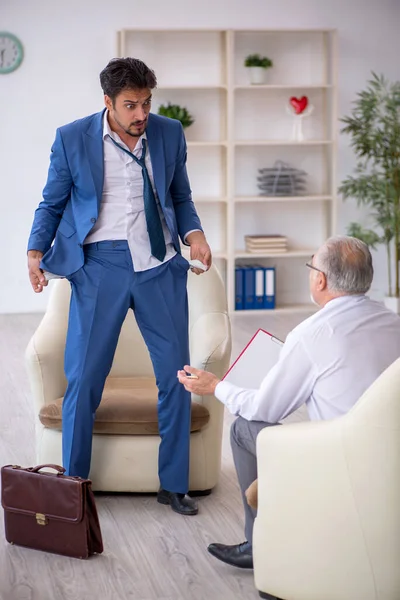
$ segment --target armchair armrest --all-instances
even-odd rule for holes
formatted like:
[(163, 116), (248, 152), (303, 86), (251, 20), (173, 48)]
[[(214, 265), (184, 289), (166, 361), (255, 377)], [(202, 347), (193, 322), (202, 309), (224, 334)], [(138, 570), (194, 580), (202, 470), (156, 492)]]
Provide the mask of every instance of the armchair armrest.
[(41, 322), (38, 328), (32, 337), (25, 352), (25, 362), (35, 407), (35, 414), (37, 415), (43, 405), (50, 403), (64, 394), (66, 387), (66, 380), (63, 369), (64, 363), (64, 354), (66, 334), (66, 326), (55, 313), (47, 312)]
[[(196, 368), (206, 370), (214, 374), (218, 377), (222, 377), (228, 368), (231, 354), (231, 335), (229, 318), (226, 313), (218, 312), (202, 314), (191, 327), (189, 335), (190, 339), (190, 343), (191, 365)], [(214, 397), (206, 396), (202, 397), (194, 396), (195, 401), (201, 401), (210, 410), (212, 403), (218, 402)]]
[(222, 376), (228, 368), (231, 351), (231, 333), (229, 319), (227, 314), (222, 312), (214, 312), (210, 313), (206, 313), (199, 317), (191, 327), (189, 334), (192, 366), (199, 368), (208, 370), (218, 376)]
[[(199, 315), (197, 319), (192, 322), (189, 333), (191, 357), (190, 364), (196, 368), (210, 371), (220, 378), (225, 373), (229, 365), (231, 350), (231, 335), (228, 315), (222, 311), (210, 311)], [(203, 448), (195, 454), (202, 461), (204, 466), (202, 470), (204, 477), (202, 489), (213, 488), (218, 480), (220, 471), (224, 405), (217, 400), (214, 395), (200, 396), (192, 394), (192, 399), (202, 404), (209, 410), (210, 420), (200, 433), (197, 440), (198, 448)]]
[[(330, 421), (308, 422), (266, 429), (259, 433), (257, 442), (258, 482), (258, 512), (254, 529), (254, 547), (255, 581), (257, 589), (282, 597), (313, 600), (324, 599), (346, 600), (351, 597), (371, 599), (371, 572), (353, 494), (343, 435), (347, 417)], [(338, 568), (345, 562), (346, 568)], [(313, 589), (319, 593), (313, 596)], [(353, 588), (356, 580), (358, 588)]]

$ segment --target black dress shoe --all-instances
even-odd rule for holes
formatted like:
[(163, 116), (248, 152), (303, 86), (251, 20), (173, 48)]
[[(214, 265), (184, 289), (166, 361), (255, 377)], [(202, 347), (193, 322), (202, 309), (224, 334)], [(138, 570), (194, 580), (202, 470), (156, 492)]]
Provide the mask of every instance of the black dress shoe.
[(184, 515), (195, 515), (198, 513), (198, 509), (197, 505), (195, 501), (184, 494), (180, 493), (169, 492), (165, 490), (160, 489), (157, 496), (157, 501), (162, 504), (166, 505), (170, 505), (173, 510), (178, 513)]
[(221, 561), (236, 567), (248, 569), (253, 569), (253, 562), (252, 547), (250, 543), (246, 541), (243, 543), (235, 545), (226, 545), (215, 543), (208, 545), (208, 552)]

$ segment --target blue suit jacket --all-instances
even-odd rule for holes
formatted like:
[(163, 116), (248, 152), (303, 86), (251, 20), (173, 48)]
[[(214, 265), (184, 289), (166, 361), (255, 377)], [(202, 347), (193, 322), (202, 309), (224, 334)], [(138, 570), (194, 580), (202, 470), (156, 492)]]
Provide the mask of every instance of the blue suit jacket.
[[(50, 164), (47, 182), (43, 192), (43, 200), (36, 210), (27, 250), (38, 250), (44, 253), (41, 265), (43, 269), (66, 277), (79, 269), (84, 264), (83, 242), (97, 220), (103, 191), (104, 169), (103, 142), (103, 111), (58, 128), (51, 151)], [(186, 170), (186, 145), (181, 122), (150, 113), (146, 131), (151, 159), (155, 185), (166, 222), (176, 250), (180, 252), (179, 235), (182, 241), (187, 231), (202, 228), (191, 197), (191, 192)]]

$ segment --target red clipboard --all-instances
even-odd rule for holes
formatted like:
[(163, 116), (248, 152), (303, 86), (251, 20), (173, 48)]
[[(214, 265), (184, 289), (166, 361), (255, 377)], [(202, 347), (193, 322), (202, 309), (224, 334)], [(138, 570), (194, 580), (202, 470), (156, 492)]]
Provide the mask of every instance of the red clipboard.
[(274, 365), (278, 361), (281, 349), (283, 345), (283, 341), (265, 330), (260, 328), (256, 332), (231, 366), (225, 374), (222, 379), (243, 388), (258, 389), (262, 381), (268, 372)]

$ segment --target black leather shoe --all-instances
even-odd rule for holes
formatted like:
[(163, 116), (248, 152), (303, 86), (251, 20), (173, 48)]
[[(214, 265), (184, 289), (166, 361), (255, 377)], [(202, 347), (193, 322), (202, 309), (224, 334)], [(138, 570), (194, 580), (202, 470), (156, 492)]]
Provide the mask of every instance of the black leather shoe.
[(252, 547), (250, 543), (246, 541), (247, 542), (235, 545), (226, 545), (215, 543), (208, 545), (208, 552), (221, 561), (233, 566), (246, 569), (253, 569), (253, 562)]
[(198, 514), (198, 508), (196, 502), (185, 494), (169, 492), (165, 490), (160, 489), (157, 496), (157, 501), (161, 504), (170, 505), (173, 510), (178, 513), (184, 515), (194, 515)]

